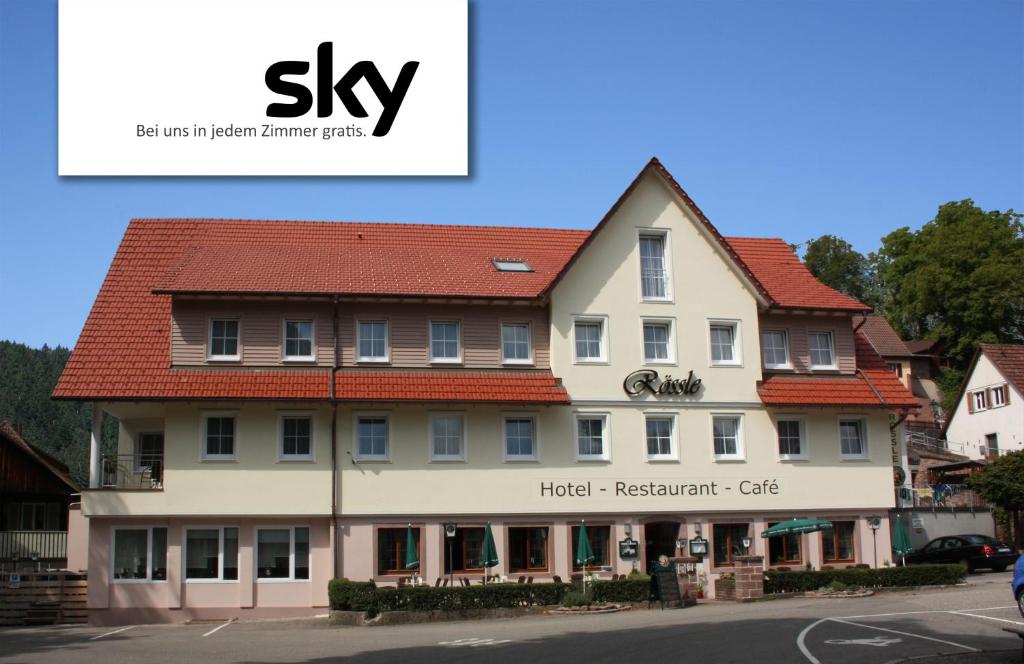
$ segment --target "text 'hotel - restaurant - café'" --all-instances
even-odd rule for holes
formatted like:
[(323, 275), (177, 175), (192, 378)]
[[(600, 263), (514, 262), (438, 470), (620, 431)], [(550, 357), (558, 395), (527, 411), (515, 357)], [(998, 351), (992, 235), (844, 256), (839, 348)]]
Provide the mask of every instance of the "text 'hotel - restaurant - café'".
[[(117, 454), (102, 454), (94, 425), (90, 485), (80, 505), (89, 533), (89, 608), (93, 623), (181, 620), (211, 616), (286, 616), (323, 612), (331, 577), (394, 583), (406, 574), (408, 529), (413, 531), (419, 575), (429, 583), (449, 573), (479, 583), (484, 526), (491, 525), (499, 561), (487, 574), (540, 581), (573, 577), (576, 530), (583, 519), (597, 560), (587, 568), (601, 578), (640, 569), (689, 540), (706, 541), (706, 590), (748, 550), (770, 567), (883, 565), (891, 561), (888, 511), (894, 504), (891, 424), (917, 403), (857, 330), (855, 319), (868, 307), (817, 282), (782, 239), (724, 238), (658, 161), (651, 160), (592, 231), (404, 224), (145, 219), (130, 222), (54, 397), (91, 402), (120, 422)], [(828, 518), (835, 526), (822, 532), (765, 539), (759, 534), (776, 522), (797, 517)]]

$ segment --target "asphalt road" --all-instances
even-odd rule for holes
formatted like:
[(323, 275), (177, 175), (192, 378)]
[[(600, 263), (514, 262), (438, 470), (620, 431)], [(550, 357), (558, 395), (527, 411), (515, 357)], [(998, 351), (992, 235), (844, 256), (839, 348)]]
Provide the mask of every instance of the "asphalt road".
[(880, 664), (913, 657), (941, 656), (944, 663), (1021, 662), (1021, 640), (1002, 631), (1002, 626), (1024, 626), (1009, 591), (1009, 573), (973, 575), (967, 587), (905, 592), (885, 592), (859, 599), (792, 599), (748, 604), (710, 603), (683, 610), (645, 610), (594, 616), (543, 616), (516, 619), (372, 627), (333, 627), (324, 620), (279, 621), (171, 626), (138, 626), (125, 629), (86, 627), (8, 628), (0, 630), (0, 662), (117, 662), (196, 662), (300, 662), (314, 664), (338, 661), (366, 663), (454, 662), (523, 663), (675, 662), (682, 659), (711, 664), (730, 662), (786, 662), (818, 664)]

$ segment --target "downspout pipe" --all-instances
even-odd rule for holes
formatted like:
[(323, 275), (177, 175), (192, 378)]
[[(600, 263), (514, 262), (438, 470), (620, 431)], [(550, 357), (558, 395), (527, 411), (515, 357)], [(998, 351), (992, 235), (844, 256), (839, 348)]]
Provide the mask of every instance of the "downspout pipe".
[(337, 405), (335, 384), (337, 371), (340, 363), (339, 340), (339, 323), (338, 318), (339, 298), (336, 294), (333, 299), (332, 318), (333, 361), (330, 373), (329, 392), (329, 398), (331, 406), (331, 432), (330, 436), (331, 452), (331, 529), (333, 533), (332, 544), (332, 578), (338, 578), (339, 572), (339, 546), (340, 540), (338, 531), (337, 514), (338, 480), (337, 445)]

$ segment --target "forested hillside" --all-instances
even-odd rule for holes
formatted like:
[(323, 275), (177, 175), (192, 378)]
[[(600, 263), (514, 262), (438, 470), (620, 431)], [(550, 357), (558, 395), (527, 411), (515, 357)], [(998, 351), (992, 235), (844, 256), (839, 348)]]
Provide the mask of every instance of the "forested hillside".
[[(89, 432), (92, 420), (92, 404), (51, 400), (50, 395), (70, 354), (70, 350), (61, 346), (36, 349), (11, 341), (0, 341), (0, 420), (10, 421), (24, 439), (48, 452), (68, 466), (72, 477), (81, 488), (88, 485)], [(104, 441), (111, 447), (116, 437), (116, 422), (106, 417), (104, 424)]]

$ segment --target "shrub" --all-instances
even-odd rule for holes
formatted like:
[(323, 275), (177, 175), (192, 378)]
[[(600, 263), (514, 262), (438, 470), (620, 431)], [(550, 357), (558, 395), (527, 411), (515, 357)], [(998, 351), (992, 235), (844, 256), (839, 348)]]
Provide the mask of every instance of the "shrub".
[(592, 591), (586, 591), (575, 589), (566, 592), (562, 601), (562, 605), (566, 607), (571, 607), (590, 606), (593, 602), (592, 595)]
[(602, 580), (596, 580), (589, 585), (594, 601), (600, 603), (631, 602), (645, 602), (649, 600), (651, 589), (650, 577), (642, 575), (631, 575), (624, 579), (616, 581)]
[(961, 564), (947, 565), (923, 565), (870, 569), (858, 568), (787, 572), (771, 570), (765, 574), (764, 590), (766, 594), (812, 591), (829, 585), (836, 582), (851, 586), (869, 588), (938, 585), (951, 585), (963, 581), (966, 575), (966, 570)]
[(376, 588), (374, 581), (354, 582), (343, 578), (330, 581), (329, 586), (329, 601), (331, 608), (338, 610), (368, 610), (374, 603), (373, 599)]

